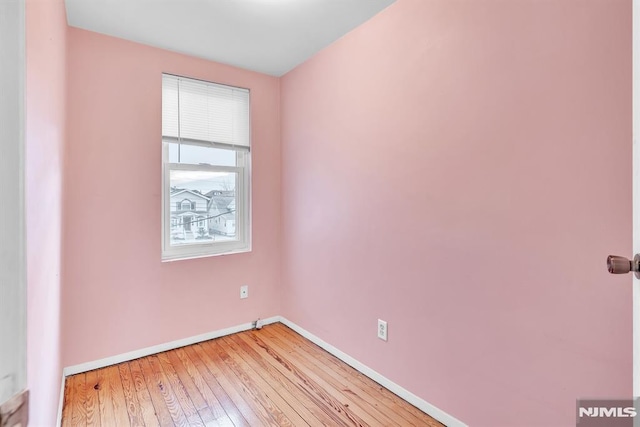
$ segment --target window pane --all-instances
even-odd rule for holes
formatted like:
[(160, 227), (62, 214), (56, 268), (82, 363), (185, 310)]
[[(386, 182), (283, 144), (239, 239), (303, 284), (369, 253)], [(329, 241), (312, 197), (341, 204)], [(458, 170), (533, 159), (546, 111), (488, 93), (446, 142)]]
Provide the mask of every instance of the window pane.
[(196, 164), (206, 164), (224, 166), (236, 166), (236, 150), (189, 145), (173, 143), (167, 143), (169, 148), (169, 163)]
[(236, 188), (237, 178), (236, 173), (222, 172), (170, 170), (170, 244), (174, 246), (203, 243), (208, 243), (237, 240), (236, 227), (237, 216), (236, 207), (237, 195)]

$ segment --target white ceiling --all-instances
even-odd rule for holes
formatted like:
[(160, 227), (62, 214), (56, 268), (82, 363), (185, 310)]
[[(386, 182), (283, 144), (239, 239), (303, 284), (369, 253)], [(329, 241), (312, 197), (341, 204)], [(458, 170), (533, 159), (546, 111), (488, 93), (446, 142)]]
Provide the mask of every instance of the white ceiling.
[(396, 0), (65, 0), (69, 25), (80, 28), (244, 68), (276, 76), (281, 76), (339, 38), (367, 20)]

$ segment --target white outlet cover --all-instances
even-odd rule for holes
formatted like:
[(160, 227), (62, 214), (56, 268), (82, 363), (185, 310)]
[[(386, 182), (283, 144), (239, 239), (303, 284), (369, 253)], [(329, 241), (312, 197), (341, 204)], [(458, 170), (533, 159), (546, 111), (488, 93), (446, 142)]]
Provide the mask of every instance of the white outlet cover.
[(378, 338), (383, 339), (381, 340), (387, 341), (388, 333), (388, 329), (387, 322), (383, 320), (379, 319), (378, 320)]
[(241, 299), (248, 298), (248, 285), (242, 285), (240, 289), (240, 297)]

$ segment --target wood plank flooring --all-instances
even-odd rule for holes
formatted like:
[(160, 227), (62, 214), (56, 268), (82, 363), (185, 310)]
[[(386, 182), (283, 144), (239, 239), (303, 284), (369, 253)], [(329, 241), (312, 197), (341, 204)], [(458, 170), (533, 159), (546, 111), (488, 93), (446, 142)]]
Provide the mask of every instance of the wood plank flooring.
[(128, 362), (68, 377), (65, 384), (62, 426), (217, 426), (240, 427), (279, 426), (385, 426), (443, 426), (432, 418), (280, 323), (276, 323), (255, 331), (248, 331), (153, 355)]

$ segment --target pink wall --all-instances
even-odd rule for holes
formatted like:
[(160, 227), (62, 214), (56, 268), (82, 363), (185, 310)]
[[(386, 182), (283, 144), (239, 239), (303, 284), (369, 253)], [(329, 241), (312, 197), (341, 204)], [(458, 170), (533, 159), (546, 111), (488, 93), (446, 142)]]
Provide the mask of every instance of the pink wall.
[(27, 0), (26, 5), (26, 98), (25, 179), (27, 247), (28, 325), (28, 387), (30, 391), (30, 426), (52, 426), (56, 419), (62, 369), (60, 354), (61, 235), (62, 213), (62, 176), (65, 139), (66, 59), (66, 37), (67, 31), (64, 4), (62, 0)]
[[(631, 254), (631, 0), (482, 1), (398, 0), (395, 4), (282, 78), (283, 315), (424, 399), (473, 426), (574, 425), (575, 398), (628, 396), (631, 392), (632, 321), (630, 277), (608, 276), (604, 263), (608, 253)], [(389, 321), (389, 342), (376, 339), (377, 318)]]
[[(63, 364), (68, 366), (220, 329), (280, 313), (280, 180), (279, 79), (76, 29), (69, 28), (68, 157), (65, 169), (65, 225), (63, 312)], [(252, 98), (253, 252), (161, 264), (161, 72), (166, 72), (250, 88)], [(238, 292), (242, 284), (250, 285), (250, 298), (240, 301)]]

